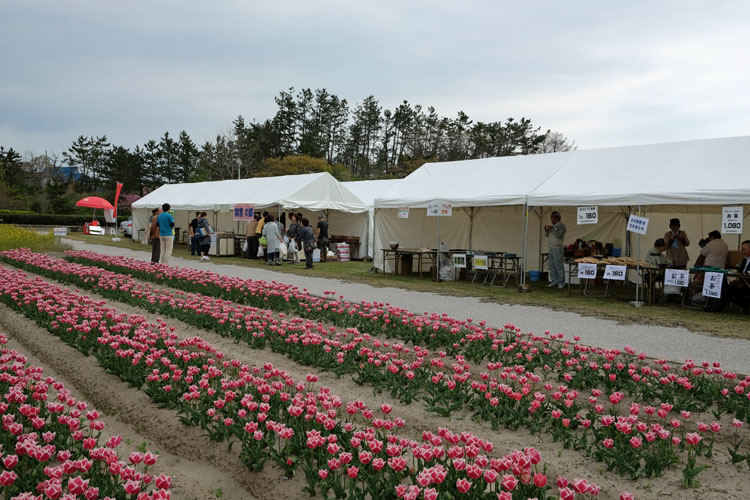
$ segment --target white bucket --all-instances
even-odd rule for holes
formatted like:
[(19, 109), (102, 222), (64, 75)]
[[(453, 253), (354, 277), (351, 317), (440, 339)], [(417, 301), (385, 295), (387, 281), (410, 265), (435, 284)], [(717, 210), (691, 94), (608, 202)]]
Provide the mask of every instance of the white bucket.
[(346, 243), (337, 243), (336, 245), (339, 256), (339, 260), (342, 262), (346, 262), (350, 261), (350, 254), (349, 245)]

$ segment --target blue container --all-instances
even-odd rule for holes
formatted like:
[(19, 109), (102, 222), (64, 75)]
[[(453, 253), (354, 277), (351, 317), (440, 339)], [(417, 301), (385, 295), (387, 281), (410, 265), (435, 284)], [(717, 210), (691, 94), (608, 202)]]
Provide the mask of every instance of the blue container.
[(535, 282), (539, 281), (541, 272), (537, 270), (531, 270), (530, 269), (529, 274), (530, 281)]
[(613, 248), (612, 251), (612, 257), (620, 257), (621, 255), (621, 248)]

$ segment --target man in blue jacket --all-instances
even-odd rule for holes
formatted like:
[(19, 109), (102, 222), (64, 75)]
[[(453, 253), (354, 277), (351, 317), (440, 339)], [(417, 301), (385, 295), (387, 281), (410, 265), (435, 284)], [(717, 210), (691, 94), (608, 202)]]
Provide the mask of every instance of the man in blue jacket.
[(157, 224), (159, 228), (160, 248), (160, 258), (159, 262), (163, 264), (169, 265), (169, 258), (171, 257), (174, 241), (174, 236), (173, 232), (174, 224), (174, 218), (169, 212), (171, 207), (169, 203), (162, 204), (162, 212), (157, 217)]

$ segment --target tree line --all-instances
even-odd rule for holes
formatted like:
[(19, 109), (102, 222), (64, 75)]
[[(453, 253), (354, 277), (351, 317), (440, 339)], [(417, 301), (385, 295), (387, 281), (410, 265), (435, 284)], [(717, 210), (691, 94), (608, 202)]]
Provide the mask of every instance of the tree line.
[(563, 134), (548, 130), (543, 132), (527, 118), (490, 122), (474, 121), (461, 110), (452, 118), (439, 115), (436, 109), (404, 101), (393, 109), (386, 108), (372, 95), (352, 107), (347, 101), (323, 89), (289, 89), (279, 92), (275, 100), (277, 107), (274, 117), (261, 121), (247, 121), (241, 114), (233, 120), (231, 129), (198, 146), (184, 130), (175, 137), (166, 131), (163, 136), (132, 148), (111, 144), (107, 136), (80, 136), (61, 154), (27, 154), (22, 158), (15, 150), (0, 148), (0, 186), (4, 192), (26, 188), (35, 182), (44, 185), (31, 187), (46, 189), (52, 184), (55, 193), (71, 183), (77, 192), (93, 192), (114, 189), (115, 182), (123, 182), (127, 193), (145, 193), (163, 184), (329, 171), (340, 180), (402, 178), (426, 162), (463, 160), (502, 156), (544, 153), (570, 150), (574, 146)]

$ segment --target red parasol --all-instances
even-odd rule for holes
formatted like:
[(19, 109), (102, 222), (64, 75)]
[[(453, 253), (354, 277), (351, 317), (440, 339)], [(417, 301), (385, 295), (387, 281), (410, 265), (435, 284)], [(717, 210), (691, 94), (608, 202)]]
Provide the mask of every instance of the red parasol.
[(114, 208), (111, 203), (101, 197), (91, 196), (90, 197), (86, 197), (80, 200), (76, 204), (75, 206), (92, 208), (109, 209), (113, 210)]

